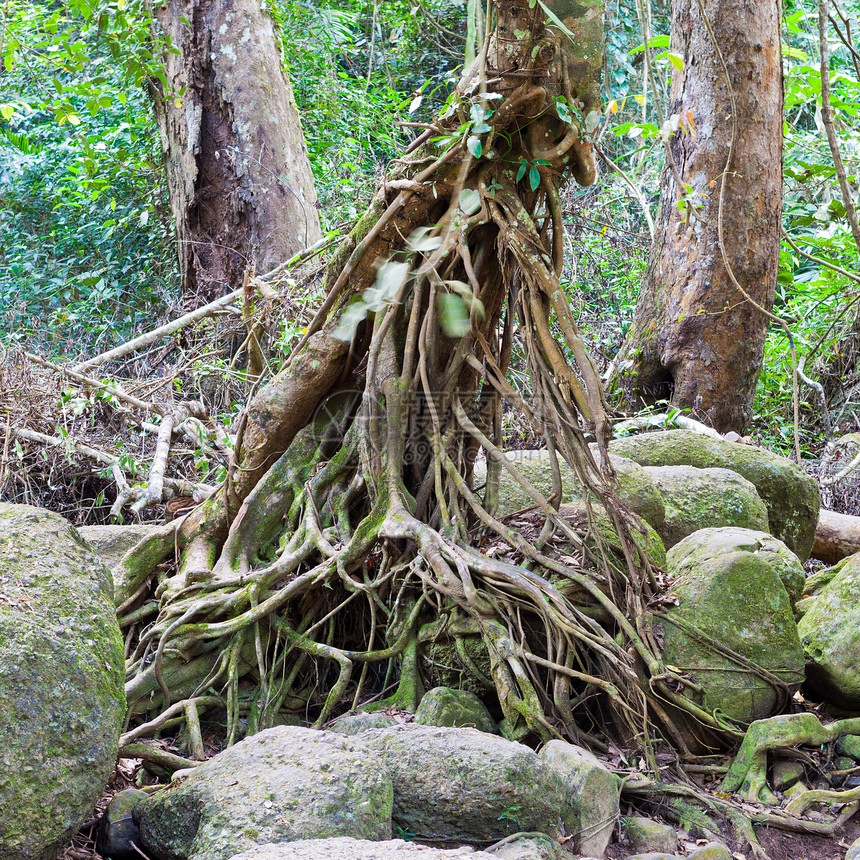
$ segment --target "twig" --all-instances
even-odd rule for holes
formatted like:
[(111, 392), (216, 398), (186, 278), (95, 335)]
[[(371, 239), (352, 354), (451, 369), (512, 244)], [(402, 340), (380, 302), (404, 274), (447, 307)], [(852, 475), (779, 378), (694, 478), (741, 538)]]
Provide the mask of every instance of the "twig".
[[(111, 467), (120, 463), (119, 458), (78, 441), (71, 437), (55, 437), (25, 428), (11, 428), (12, 434), (19, 438), (55, 447), (67, 448), (105, 465)], [(180, 494), (187, 495), (194, 494), (206, 499), (215, 491), (216, 487), (209, 485), (169, 478), (164, 478), (164, 486)]]
[(55, 364), (32, 353), (24, 352), (25, 357), (32, 362), (61, 375), (67, 376), (79, 383), (99, 389), (145, 412), (161, 415), (165, 414), (165, 409), (155, 402), (145, 401), (92, 377), (84, 375), (71, 368)]
[(0, 494), (2, 494), (3, 486), (5, 482), (8, 458), (9, 446), (11, 434), (11, 412), (7, 412), (7, 416), (3, 449), (2, 458), (0, 461)]
[(801, 249), (791, 238), (783, 227), (782, 232), (782, 236), (792, 249), (805, 258), (837, 273), (860, 284), (860, 276), (836, 265), (820, 257), (815, 256)]
[(607, 156), (599, 146), (595, 146), (596, 152), (612, 171), (618, 173), (633, 193), (643, 212), (648, 228), (650, 236), (653, 240), (655, 229), (654, 223), (646, 202), (640, 191), (635, 185), (631, 179), (627, 176), (626, 172)]

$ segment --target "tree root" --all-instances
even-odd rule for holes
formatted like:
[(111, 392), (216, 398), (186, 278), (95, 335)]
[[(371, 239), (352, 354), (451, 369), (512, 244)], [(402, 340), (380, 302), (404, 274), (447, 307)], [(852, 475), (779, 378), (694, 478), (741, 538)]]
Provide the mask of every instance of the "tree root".
[[(783, 715), (756, 721), (748, 729), (739, 751), (720, 787), (721, 792), (737, 792), (747, 801), (773, 803), (778, 802), (766, 785), (768, 751), (802, 744), (816, 746), (834, 741), (842, 735), (860, 732), (860, 718), (837, 720), (825, 726), (813, 713)], [(794, 807), (800, 812), (810, 803), (797, 802)], [(851, 794), (843, 792), (831, 792), (836, 795)], [(854, 797), (846, 797), (845, 802), (853, 801)]]

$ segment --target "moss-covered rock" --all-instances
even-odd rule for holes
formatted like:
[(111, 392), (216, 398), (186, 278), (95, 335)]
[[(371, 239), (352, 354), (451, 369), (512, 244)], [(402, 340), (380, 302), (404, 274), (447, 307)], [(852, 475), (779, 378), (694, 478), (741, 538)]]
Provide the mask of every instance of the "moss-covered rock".
[(663, 466), (643, 468), (662, 495), (665, 506), (665, 524), (659, 532), (665, 547), (670, 548), (692, 533), (704, 528), (734, 526), (742, 528), (768, 531), (768, 512), (753, 484), (731, 470), (719, 468), (702, 469), (691, 466)]
[(146, 538), (162, 527), (158, 525), (148, 524), (130, 524), (128, 525), (106, 525), (84, 526), (78, 529), (80, 534), (111, 572), (114, 577), (116, 590), (120, 592), (122, 583), (116, 581), (123, 575), (119, 564), (125, 554), (142, 540)]
[[(664, 504), (659, 492), (649, 477), (636, 462), (623, 456), (611, 455), (610, 459), (617, 475), (617, 495), (623, 503), (658, 531), (662, 527), (664, 518)], [(507, 455), (531, 485), (546, 497), (552, 493), (552, 483), (549, 452), (543, 449), (507, 451)], [(509, 474), (506, 470), (502, 470), (499, 489), (499, 514), (508, 514), (531, 506), (535, 503), (528, 494)], [(584, 489), (569, 465), (559, 456), (559, 461), (562, 483), (562, 503), (583, 501), (585, 496)], [(486, 461), (478, 461), (475, 465), (475, 485), (480, 486), (486, 479)]]
[(560, 740), (552, 740), (541, 749), (539, 756), (557, 774), (571, 796), (576, 815), (572, 818), (568, 817), (566, 823), (573, 837), (572, 846), (576, 853), (589, 857), (602, 857), (609, 842), (619, 815), (619, 801), (622, 783), (620, 779), (614, 774), (589, 751)]
[(612, 441), (609, 446), (612, 453), (627, 457), (644, 466), (693, 466), (699, 468), (726, 468), (738, 473), (754, 485), (768, 510), (769, 531), (781, 540), (804, 561), (809, 557), (817, 524), (820, 502), (817, 482), (791, 461), (765, 449), (712, 438), (684, 430), (673, 430), (648, 433)]
[(564, 835), (567, 825), (577, 821), (578, 807), (570, 792), (555, 772), (528, 747), (474, 729), (417, 726), (413, 724), (363, 733), (359, 738), (381, 755), (394, 780), (394, 824), (406, 831), (429, 841), (444, 839), (471, 841), (497, 840), (519, 831), (538, 831), (554, 837)]
[(123, 646), (113, 606), (113, 583), (109, 572), (68, 522), (59, 515), (31, 506), (0, 504), (0, 749), (0, 772), (4, 784), (0, 794), (0, 856), (6, 860), (55, 860), (70, 836), (90, 814), (115, 765), (119, 736), (125, 711)]
[[(470, 848), (434, 848), (399, 839), (379, 842), (345, 837), (304, 840), (287, 844), (261, 845), (235, 856), (232, 860), (499, 860), (500, 854), (491, 854), (481, 851), (474, 851)], [(536, 855), (527, 860), (541, 860)]]
[(673, 548), (671, 554), (671, 569), (680, 574), (710, 559), (734, 552), (746, 552), (751, 553), (767, 561), (776, 573), (785, 588), (792, 606), (804, 594), (805, 572), (799, 559), (784, 543), (767, 532), (735, 527), (701, 529), (686, 538), (682, 544)]
[(838, 572), (812, 597), (804, 600), (804, 614), (797, 626), (806, 657), (808, 681), (825, 699), (841, 707), (852, 709), (860, 708), (860, 597), (860, 552), (840, 562)]
[[(632, 534), (637, 547), (645, 554), (652, 565), (662, 568), (666, 562), (666, 552), (662, 540), (657, 532), (648, 522), (642, 520), (643, 530), (633, 529)], [(621, 551), (620, 541), (606, 510), (599, 505), (591, 504), (591, 524), (596, 530), (604, 546), (614, 550), (620, 555)], [(569, 521), (579, 529), (584, 530), (589, 526), (589, 512), (584, 502), (574, 502), (561, 505), (560, 513)], [(591, 541), (592, 546), (596, 547), (596, 542)]]
[(419, 725), (457, 727), (470, 727), (492, 734), (498, 734), (498, 729), (485, 705), (473, 692), (443, 687), (437, 687), (430, 690), (423, 696), (416, 712), (414, 722)]
[(667, 571), (677, 580), (673, 589), (679, 604), (655, 615), (655, 627), (663, 639), (665, 661), (691, 676), (702, 688), (702, 692), (689, 690), (684, 693), (711, 713), (746, 723), (768, 716), (780, 700), (771, 683), (755, 671), (755, 666), (778, 677), (792, 690), (803, 682), (803, 655), (788, 595), (779, 576), (767, 559), (749, 551), (713, 552), (694, 534), (668, 552)]
[(841, 737), (837, 743), (837, 752), (844, 756), (849, 758), (856, 762), (860, 762), (860, 735), (850, 734)]
[(353, 735), (373, 729), (385, 728), (397, 725), (397, 721), (392, 717), (383, 713), (358, 713), (344, 716), (328, 727), (327, 730), (344, 735)]
[(391, 838), (392, 779), (384, 762), (355, 738), (298, 727), (281, 726), (260, 732), (214, 757), (139, 806), (140, 835), (147, 851), (163, 860), (223, 860), (256, 845), (349, 835), (360, 839), (383, 840)]
[[(516, 834), (503, 844), (493, 849), (491, 856), (497, 860), (570, 860), (572, 855), (567, 851), (555, 840), (544, 834), (524, 832)], [(461, 860), (472, 860), (474, 855), (469, 854)]]
[(640, 854), (654, 852), (671, 855), (679, 848), (679, 836), (673, 827), (648, 818), (633, 816), (622, 819), (622, 830), (633, 854)]

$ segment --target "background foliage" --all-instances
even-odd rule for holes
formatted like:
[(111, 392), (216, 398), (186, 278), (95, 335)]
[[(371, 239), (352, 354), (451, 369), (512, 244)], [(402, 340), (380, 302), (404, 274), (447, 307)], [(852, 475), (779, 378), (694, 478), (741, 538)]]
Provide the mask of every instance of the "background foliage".
[[(145, 5), (125, 0), (74, 0), (61, 6), (29, 0), (12, 0), (4, 5), (0, 41), (0, 313), (6, 340), (36, 344), (53, 355), (69, 357), (106, 348), (176, 311), (178, 287), (172, 224), (146, 83), (160, 74), (160, 56), (171, 47), (152, 38)], [(445, 98), (462, 62), (466, 4), (460, 0), (399, 0), (395, 2), (270, 0), (269, 10), (279, 25), (285, 62), (302, 116), (326, 227), (346, 225), (360, 213), (385, 165), (400, 152), (416, 130), (403, 123), (426, 121)], [(569, 230), (564, 281), (595, 355), (608, 367), (629, 326), (649, 246), (648, 218), (656, 209), (662, 160), (661, 125), (671, 69), (678, 63), (668, 46), (669, 4), (616, 0), (607, 10), (606, 116), (599, 143), (608, 160), (597, 186), (569, 192), (565, 202)], [(785, 126), (785, 228), (804, 249), (852, 271), (860, 271), (821, 122), (817, 12), (810, 0), (787, 2), (784, 23)], [(804, 258), (783, 245), (776, 311), (790, 321), (807, 373), (823, 382), (836, 426), (853, 429), (860, 379), (856, 359), (860, 336), (858, 284)], [(787, 449), (790, 426), (791, 367), (785, 336), (771, 332), (758, 394), (754, 433), (760, 441)], [(831, 29), (832, 107), (850, 182), (857, 188), (859, 88), (857, 58)], [(814, 391), (804, 387), (804, 441), (809, 452), (819, 450), (828, 428)], [(857, 0), (840, 10), (857, 28)], [(645, 79), (645, 50), (655, 73), (653, 86)]]

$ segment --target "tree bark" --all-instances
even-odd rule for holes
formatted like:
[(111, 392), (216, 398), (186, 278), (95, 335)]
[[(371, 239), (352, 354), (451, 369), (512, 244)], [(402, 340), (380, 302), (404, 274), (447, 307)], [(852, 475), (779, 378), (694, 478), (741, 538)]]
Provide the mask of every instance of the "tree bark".
[(202, 304), (240, 286), (246, 265), (255, 261), (257, 270), (265, 272), (319, 239), (321, 234), (307, 150), (289, 82), (285, 74), (272, 20), (261, 11), (257, 0), (169, 0), (158, 8), (159, 23), (179, 53), (166, 53), (165, 68), (167, 87), (155, 86), (155, 108), (166, 162), (172, 210), (176, 224), (183, 296), (186, 304)]
[[(758, 303), (770, 310), (776, 285), (782, 200), (782, 87), (779, 2), (771, 0), (675, 0), (670, 49), (683, 57), (683, 71), (673, 71), (669, 112), (682, 123), (669, 144), (683, 187), (679, 189), (671, 163), (664, 167), (655, 242), (638, 301), (633, 329), (617, 365), (628, 402), (636, 407), (666, 399), (679, 408), (686, 408), (720, 432), (743, 432), (750, 420), (756, 384), (761, 368), (768, 320), (733, 286), (723, 259), (718, 234), (721, 217), (727, 259), (741, 287)], [(732, 122), (731, 95), (723, 65), (707, 28), (707, 18), (727, 67), (736, 104), (736, 116)], [(733, 135), (734, 147), (730, 168), (725, 172)]]

